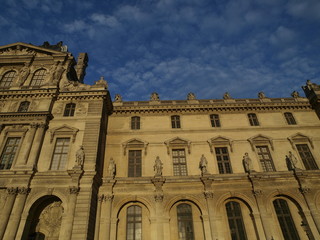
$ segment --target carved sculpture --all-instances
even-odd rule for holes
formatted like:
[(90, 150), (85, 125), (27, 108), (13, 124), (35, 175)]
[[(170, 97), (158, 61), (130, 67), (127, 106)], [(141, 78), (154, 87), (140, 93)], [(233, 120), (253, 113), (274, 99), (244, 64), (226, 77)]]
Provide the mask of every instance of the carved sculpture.
[(227, 92), (225, 92), (223, 96), (223, 99), (227, 100), (225, 99), (231, 99), (231, 97), (229, 93)]
[(161, 161), (158, 155), (155, 160), (154, 168), (155, 174), (155, 176), (162, 176), (163, 163)]
[(295, 98), (296, 98), (300, 97), (299, 92), (295, 91), (294, 90), (291, 94), (292, 97)]
[(120, 94), (116, 94), (114, 100), (114, 102), (122, 102), (122, 96)]
[(201, 175), (204, 175), (208, 173), (207, 168), (208, 161), (207, 160), (204, 155), (203, 153), (200, 159), (199, 166), (199, 167), (201, 171)]
[(19, 75), (17, 81), (16, 86), (20, 86), (23, 85), (23, 84), (26, 80), (30, 73), (29, 63), (25, 63), (24, 67), (21, 68), (19, 72)]
[(296, 157), (295, 157), (291, 151), (289, 151), (289, 155), (286, 155), (286, 163), (289, 171), (290, 170), (296, 169), (296, 166), (298, 161)]
[(258, 95), (259, 98), (262, 99), (266, 98), (266, 94), (265, 96), (264, 92), (259, 92)]
[(77, 150), (76, 155), (76, 160), (77, 166), (81, 166), (82, 167), (84, 163), (85, 155), (84, 149), (82, 145), (81, 145), (79, 149)]
[(116, 169), (116, 165), (113, 159), (114, 158), (110, 158), (109, 164), (108, 168), (109, 176), (113, 178), (115, 177)]
[(244, 156), (243, 157), (243, 164), (245, 171), (245, 172), (250, 173), (252, 170), (253, 172), (252, 162), (251, 158), (250, 158), (248, 153), (246, 152)]
[(195, 94), (191, 92), (189, 94), (188, 92), (187, 99), (188, 100), (195, 100), (196, 98)]
[(159, 101), (160, 99), (158, 93), (154, 92), (151, 94), (150, 100), (153, 101)]

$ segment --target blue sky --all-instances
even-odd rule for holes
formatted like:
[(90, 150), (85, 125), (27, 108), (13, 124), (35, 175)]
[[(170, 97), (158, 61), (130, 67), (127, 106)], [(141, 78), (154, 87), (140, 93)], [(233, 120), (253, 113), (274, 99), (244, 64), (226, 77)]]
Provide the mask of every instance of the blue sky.
[(76, 58), (80, 52), (87, 52), (89, 56), (89, 65), (85, 79), (85, 83), (91, 84), (103, 75), (108, 82), (112, 98), (117, 93), (121, 94), (124, 100), (148, 100), (152, 91), (158, 92), (161, 100), (176, 99), (185, 99), (189, 92), (194, 92), (198, 99), (221, 99), (224, 92), (229, 92), (233, 98), (256, 98), (259, 91), (264, 91), (267, 97), (290, 97), (291, 92), (295, 90), (304, 96), (301, 87), (307, 79), (320, 84), (320, 0), (314, 0), (111, 0), (107, 1), (69, 0), (1, 0), (0, 17), (0, 46), (16, 42), (25, 42), (40, 46), (45, 40), (53, 44), (62, 41)]

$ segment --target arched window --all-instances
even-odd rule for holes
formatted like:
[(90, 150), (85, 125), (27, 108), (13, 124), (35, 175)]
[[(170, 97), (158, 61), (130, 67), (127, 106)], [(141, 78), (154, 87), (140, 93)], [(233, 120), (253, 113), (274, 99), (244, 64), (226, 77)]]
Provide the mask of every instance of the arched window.
[(30, 83), (30, 86), (40, 86), (42, 83), (44, 79), (46, 74), (46, 70), (44, 69), (39, 69), (41, 70), (37, 70), (34, 74)]
[(246, 240), (247, 238), (246, 232), (245, 230), (244, 223), (241, 210), (241, 207), (239, 203), (234, 201), (229, 201), (231, 202), (226, 203), (226, 208), (229, 226), (230, 231), (232, 240)]
[(21, 102), (18, 109), (18, 112), (27, 112), (29, 107), (30, 103), (29, 101), (23, 101), (25, 102)]
[(74, 116), (75, 109), (76, 105), (75, 103), (68, 103), (67, 105), (66, 103), (64, 114), (63, 116)]
[(140, 117), (138, 116), (133, 116), (135, 117), (131, 117), (131, 128), (132, 130), (136, 130), (140, 129)]
[(5, 73), (2, 78), (0, 82), (0, 87), (10, 87), (12, 85), (13, 81), (14, 77), (15, 79), (16, 72), (14, 71), (10, 71), (6, 73)]
[(296, 125), (296, 122), (294, 117), (292, 113), (288, 112), (285, 112), (284, 115), (286, 120), (289, 126), (290, 125)]
[(171, 115), (171, 120), (172, 128), (181, 128), (180, 120), (180, 116), (176, 115), (172, 116)]
[(184, 204), (180, 204), (177, 206), (177, 210), (178, 230), (178, 239), (181, 240), (194, 240), (194, 230), (193, 225), (192, 208), (189, 204), (183, 203)]
[(142, 238), (142, 209), (140, 206), (136, 205), (133, 205), (127, 208), (126, 233), (126, 240), (141, 240)]
[(300, 238), (299, 236), (295, 225), (287, 202), (283, 199), (277, 199), (273, 201), (273, 203), (277, 216), (282, 232), (284, 239), (289, 240), (299, 240)]

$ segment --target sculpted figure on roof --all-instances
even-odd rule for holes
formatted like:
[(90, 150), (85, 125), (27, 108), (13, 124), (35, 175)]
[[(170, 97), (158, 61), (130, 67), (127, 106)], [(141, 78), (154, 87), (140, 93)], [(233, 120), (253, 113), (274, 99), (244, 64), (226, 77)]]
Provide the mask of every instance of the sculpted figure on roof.
[(153, 101), (159, 101), (160, 99), (158, 93), (154, 92), (151, 94), (150, 100)]

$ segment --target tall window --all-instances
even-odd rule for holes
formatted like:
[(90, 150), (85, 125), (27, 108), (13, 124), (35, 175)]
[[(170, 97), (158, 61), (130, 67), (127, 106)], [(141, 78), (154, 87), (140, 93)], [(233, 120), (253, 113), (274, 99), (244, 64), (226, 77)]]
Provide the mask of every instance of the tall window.
[(289, 240), (300, 240), (298, 233), (291, 215), (289, 207), (286, 201), (282, 199), (277, 199), (273, 201), (273, 203), (277, 216), (282, 232), (284, 239)]
[(211, 114), (210, 117), (212, 127), (218, 127), (222, 126), (220, 124), (219, 115), (217, 114)]
[(256, 114), (254, 113), (249, 113), (248, 116), (249, 121), (251, 126), (259, 126), (259, 122)]
[(296, 122), (294, 117), (292, 113), (288, 112), (284, 113), (285, 118), (289, 126), (290, 125), (296, 125)]
[(41, 70), (37, 70), (34, 74), (30, 83), (30, 86), (40, 86), (42, 83), (44, 79), (46, 74), (46, 70), (44, 69), (39, 69)]
[(226, 208), (229, 226), (232, 240), (246, 240), (247, 238), (245, 229), (242, 215), (241, 211), (241, 207), (239, 203), (237, 202), (231, 201), (226, 204)]
[(64, 170), (67, 162), (67, 158), (69, 150), (70, 142), (70, 138), (57, 138), (55, 148), (53, 154), (51, 166), (51, 170)]
[(64, 112), (64, 115), (62, 116), (74, 116), (75, 108), (76, 108), (76, 104), (74, 103), (70, 103), (66, 104)]
[(127, 208), (127, 221), (126, 225), (127, 227), (126, 236), (126, 240), (141, 240), (142, 238), (142, 209), (140, 206), (134, 205)]
[(21, 139), (20, 137), (9, 137), (6, 142), (5, 146), (1, 155), (0, 162), (0, 168), (1, 170), (6, 169), (10, 169), (12, 165), (14, 159), (17, 152), (18, 147)]
[(179, 240), (194, 240), (194, 231), (193, 224), (192, 209), (190, 205), (188, 204), (179, 204), (177, 207), (178, 230), (178, 234)]
[(142, 159), (142, 151), (140, 150), (129, 150), (129, 154), (128, 169), (128, 177), (141, 177), (142, 173), (141, 169)]
[(15, 79), (16, 72), (14, 71), (10, 71), (6, 73), (5, 73), (2, 78), (0, 82), (0, 87), (10, 87), (12, 85), (13, 81), (14, 77)]
[(186, 160), (185, 149), (174, 149), (172, 150), (173, 164), (173, 171), (175, 176), (186, 176), (187, 174), (187, 169)]
[(217, 162), (218, 163), (219, 173), (223, 174), (226, 173), (232, 173), (231, 165), (229, 156), (227, 147), (216, 147), (215, 150)]
[(307, 170), (314, 170), (318, 169), (318, 167), (309, 148), (307, 144), (297, 144), (296, 146), (300, 156), (303, 162), (306, 169)]
[(267, 172), (270, 171), (275, 171), (275, 168), (273, 162), (268, 146), (256, 146), (257, 151), (260, 162), (263, 169), (263, 171)]
[(21, 102), (18, 109), (18, 112), (27, 112), (29, 107), (30, 103), (29, 101), (23, 101), (25, 102)]
[(140, 117), (136, 116), (132, 117), (131, 118), (131, 128), (132, 130), (136, 130), (140, 129)]
[(172, 116), (171, 115), (171, 120), (172, 128), (181, 128), (180, 120), (180, 116), (176, 115)]

